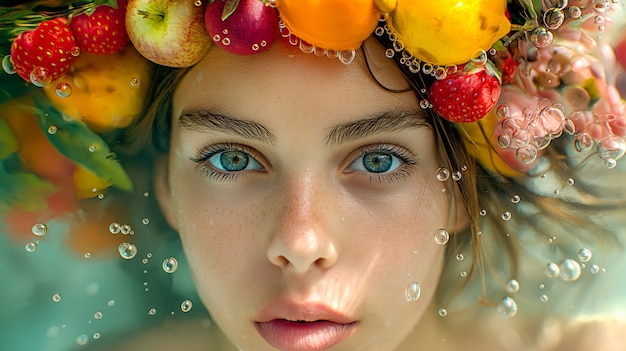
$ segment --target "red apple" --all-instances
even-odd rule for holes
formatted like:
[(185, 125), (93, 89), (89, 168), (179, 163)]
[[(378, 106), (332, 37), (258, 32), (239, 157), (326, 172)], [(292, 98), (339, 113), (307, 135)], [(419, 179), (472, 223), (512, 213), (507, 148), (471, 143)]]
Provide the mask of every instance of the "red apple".
[(131, 41), (137, 50), (146, 58), (160, 65), (172, 67), (188, 67), (198, 62), (206, 53), (210, 47), (212, 42), (204, 26), (204, 5), (197, 6), (195, 1), (191, 0), (130, 0), (127, 7), (126, 18), (126, 26)]

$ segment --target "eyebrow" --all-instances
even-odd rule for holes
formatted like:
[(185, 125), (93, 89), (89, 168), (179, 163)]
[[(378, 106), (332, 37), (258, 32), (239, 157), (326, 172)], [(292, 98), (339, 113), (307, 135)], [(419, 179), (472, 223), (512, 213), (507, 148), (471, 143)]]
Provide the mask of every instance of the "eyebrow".
[(194, 111), (183, 112), (178, 119), (178, 125), (183, 128), (190, 130), (214, 131), (237, 135), (269, 144), (275, 144), (277, 139), (267, 128), (260, 124), (249, 120), (236, 119), (222, 114), (212, 113), (206, 110), (192, 110)]
[[(373, 117), (340, 124), (331, 128), (324, 141), (330, 145), (340, 145), (352, 141), (364, 138), (371, 135), (386, 133), (412, 128), (430, 127), (430, 125), (419, 111), (388, 111)], [(189, 130), (214, 131), (237, 135), (272, 145), (276, 143), (277, 139), (275, 135), (264, 126), (254, 121), (239, 119), (205, 110), (194, 110), (181, 113), (178, 121), (178, 126)]]
[(326, 143), (332, 145), (339, 145), (348, 142), (364, 138), (371, 135), (393, 132), (411, 128), (415, 128), (430, 127), (430, 125), (419, 111), (388, 111), (372, 118), (358, 120), (353, 122), (349, 122), (338, 125), (332, 128), (325, 139)]

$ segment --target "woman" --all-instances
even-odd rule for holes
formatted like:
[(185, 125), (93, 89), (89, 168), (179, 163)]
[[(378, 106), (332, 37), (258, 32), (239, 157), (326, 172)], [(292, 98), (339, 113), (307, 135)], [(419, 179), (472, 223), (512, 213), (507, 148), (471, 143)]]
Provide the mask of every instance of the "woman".
[[(401, 2), (393, 13), (383, 1), (375, 3), (375, 21), (379, 12), (392, 13), (358, 53), (318, 40), (294, 21), (297, 16), (285, 2), (276, 4), (283, 20), (280, 38), (256, 55), (241, 55), (242, 45), (232, 50), (223, 37), (235, 28), (210, 33), (217, 22), (205, 22), (214, 44), (186, 70), (159, 69), (151, 106), (133, 131), (154, 136), (156, 177), (154, 193), (167, 222), (179, 234), (200, 300), (231, 345), (245, 350), (413, 349), (418, 345), (428, 349), (557, 349), (565, 346), (575, 331), (577, 340), (601, 349), (615, 346), (619, 338), (602, 338), (602, 345), (578, 332), (580, 316), (592, 310), (606, 336), (619, 329), (598, 305), (575, 304), (578, 294), (593, 296), (593, 286), (606, 286), (611, 279), (608, 257), (623, 261), (623, 254), (604, 247), (624, 240), (614, 228), (624, 228), (618, 213), (624, 197), (616, 194), (621, 183), (606, 189), (603, 180), (623, 177), (619, 128), (625, 115), (607, 74), (598, 73), (594, 62), (581, 63), (573, 42), (586, 44), (583, 38), (561, 45), (536, 41), (552, 33), (567, 38), (569, 27), (516, 28), (500, 42), (511, 28), (505, 24), (505, 3), (468, 6), (470, 14), (493, 12), (473, 30), (489, 42), (470, 45), (461, 62), (441, 48), (439, 42), (421, 52), (403, 32), (402, 19), (415, 11)], [(194, 321), (173, 327), (168, 325), (144, 335), (164, 347), (168, 329), (194, 340), (207, 331)], [(125, 16), (130, 36), (140, 53), (158, 63), (167, 64), (143, 49), (141, 39), (133, 35), (133, 15), (151, 18), (131, 1)], [(251, 10), (241, 1), (230, 14), (216, 2), (206, 8), (195, 6), (208, 19), (215, 10), (228, 19)], [(569, 113), (586, 109), (615, 116), (604, 125), (595, 125)], [(600, 9), (582, 5), (580, 19), (572, 15), (574, 5), (541, 9), (544, 15), (569, 10), (569, 26)], [(444, 87), (458, 84), (472, 112), (451, 108), (455, 91)], [(583, 135), (600, 145), (599, 157), (585, 153)], [(141, 336), (126, 344), (129, 349), (154, 348)], [(508, 4), (514, 18), (535, 9)], [(134, 259), (128, 242), (119, 245), (121, 257)], [(505, 48), (474, 56), (476, 49), (486, 50), (506, 44)], [(225, 343), (219, 335), (211, 335), (210, 343)], [(84, 118), (85, 122), (96, 131), (94, 119)], [(504, 89), (493, 75), (501, 73)], [(491, 27), (492, 37), (479, 31)], [(592, 77), (596, 86), (584, 87)], [(471, 96), (476, 81), (478, 94)]]

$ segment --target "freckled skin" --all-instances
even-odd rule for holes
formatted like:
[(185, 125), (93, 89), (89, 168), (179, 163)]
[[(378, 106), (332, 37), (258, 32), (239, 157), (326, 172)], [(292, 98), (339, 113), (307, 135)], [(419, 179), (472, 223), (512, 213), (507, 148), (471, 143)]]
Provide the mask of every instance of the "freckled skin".
[[(358, 322), (355, 332), (333, 350), (392, 350), (408, 339), (432, 301), (443, 264), (444, 247), (436, 244), (432, 237), (438, 228), (458, 229), (449, 220), (451, 192), (443, 192), (434, 172), (441, 166), (432, 131), (428, 127), (412, 128), (372, 135), (340, 145), (328, 145), (324, 138), (335, 125), (366, 118), (389, 109), (420, 110), (414, 93), (393, 93), (383, 90), (371, 79), (361, 61), (346, 66), (337, 61), (303, 54), (292, 48), (276, 43), (266, 52), (253, 56), (233, 56), (216, 47), (184, 78), (174, 94), (171, 148), (164, 166), (168, 175), (159, 184), (158, 198), (169, 222), (179, 232), (192, 269), (199, 295), (218, 325), (237, 347), (253, 350), (273, 350), (254, 329), (255, 316), (266, 306), (282, 298), (325, 305)], [(251, 148), (264, 170), (244, 171), (243, 177), (222, 181), (206, 176), (191, 159), (204, 147), (226, 142)], [(177, 117), (184, 111), (200, 108), (263, 124), (277, 139), (271, 144), (221, 132), (182, 128), (177, 123)], [(416, 156), (417, 162), (407, 176), (390, 181), (354, 169), (353, 164), (362, 148), (381, 143), (390, 144), (407, 150)], [(372, 69), (390, 87), (402, 87), (406, 84), (390, 61), (384, 61), (383, 49), (372, 41)], [(405, 289), (412, 280), (421, 283), (421, 298), (415, 302), (406, 302)]]

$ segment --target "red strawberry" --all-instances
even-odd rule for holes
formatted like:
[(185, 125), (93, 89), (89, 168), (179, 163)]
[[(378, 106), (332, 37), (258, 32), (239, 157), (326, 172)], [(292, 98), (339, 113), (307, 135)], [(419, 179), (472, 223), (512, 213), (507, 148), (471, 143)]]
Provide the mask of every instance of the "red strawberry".
[(484, 69), (467, 72), (463, 71), (449, 75), (444, 79), (435, 81), (431, 86), (429, 92), (429, 100), (433, 106), (434, 111), (447, 120), (453, 122), (468, 123), (477, 121), (483, 118), (487, 113), (493, 109), (499, 98), (501, 90), (501, 86), (497, 77), (491, 75)]
[(263, 51), (271, 45), (278, 35), (279, 27), (278, 14), (276, 9), (267, 6), (259, 0), (215, 0), (207, 6), (205, 14), (205, 25), (210, 36), (217, 45), (232, 53), (240, 55), (254, 54)]
[(84, 52), (94, 54), (107, 55), (119, 52), (129, 42), (129, 37), (126, 30), (125, 21), (125, 16), (127, 4), (127, 0), (117, 0), (117, 9), (107, 5), (102, 5), (97, 7), (94, 12), (90, 14), (81, 14), (71, 19), (70, 26), (75, 36), (78, 47)]
[(18, 75), (25, 80), (39, 86), (43, 86), (55, 80), (69, 69), (74, 59), (72, 52), (76, 46), (74, 37), (65, 19), (60, 18), (40, 22), (35, 30), (23, 32), (13, 41), (10, 51), (12, 61)]

